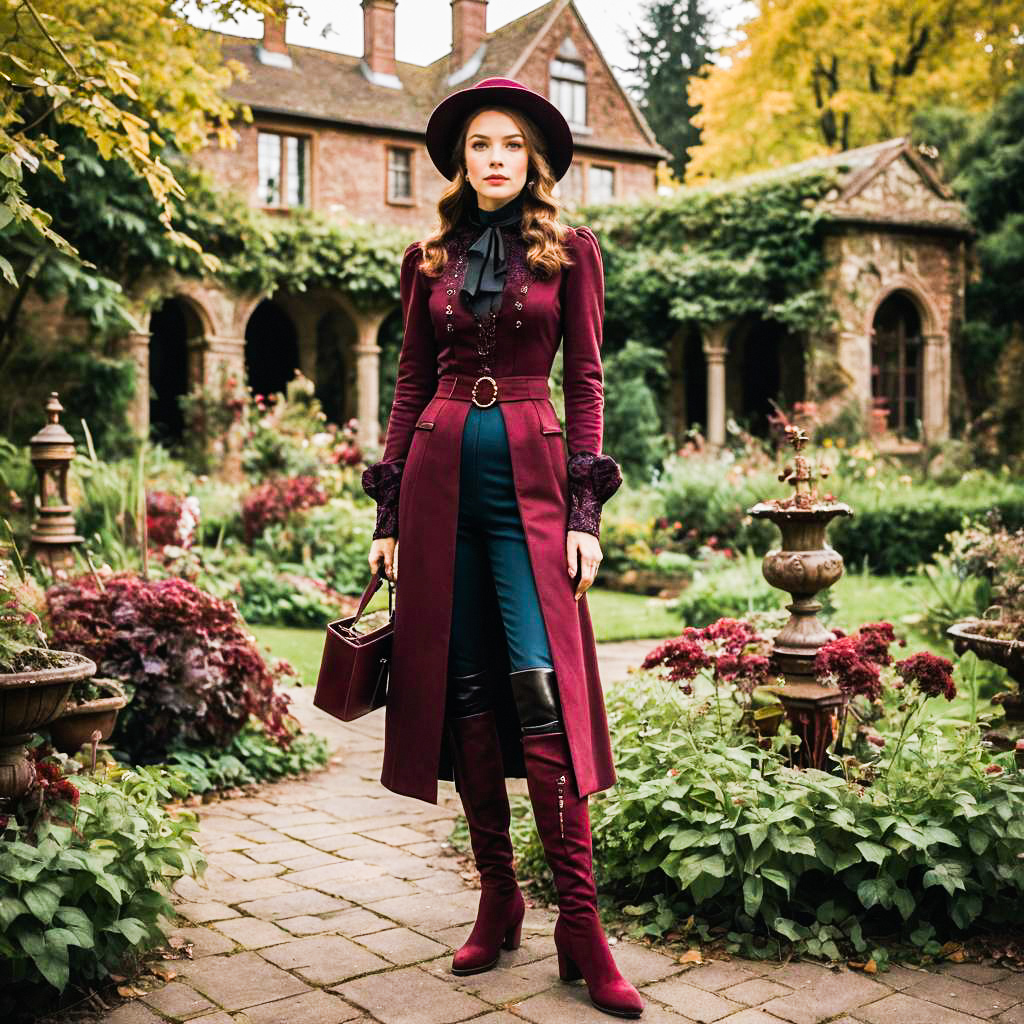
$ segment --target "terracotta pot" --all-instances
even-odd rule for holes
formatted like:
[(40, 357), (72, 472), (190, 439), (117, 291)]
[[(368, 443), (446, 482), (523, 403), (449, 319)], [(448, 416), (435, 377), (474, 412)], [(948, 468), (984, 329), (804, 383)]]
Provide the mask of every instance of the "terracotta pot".
[(91, 742), (93, 734), (97, 729), (100, 733), (100, 740), (108, 740), (115, 726), (119, 710), (127, 704), (128, 700), (120, 686), (115, 681), (96, 681), (97, 686), (112, 691), (112, 695), (77, 704), (67, 703), (62, 714), (49, 724), (49, 731), (53, 745), (59, 750), (69, 755), (77, 753), (83, 745)]
[(23, 795), (31, 783), (33, 775), (27, 756), (26, 745), (32, 734), (63, 712), (73, 682), (92, 677), (97, 670), (94, 661), (79, 654), (50, 651), (67, 657), (71, 663), (63, 667), (0, 675), (0, 801), (15, 799)]

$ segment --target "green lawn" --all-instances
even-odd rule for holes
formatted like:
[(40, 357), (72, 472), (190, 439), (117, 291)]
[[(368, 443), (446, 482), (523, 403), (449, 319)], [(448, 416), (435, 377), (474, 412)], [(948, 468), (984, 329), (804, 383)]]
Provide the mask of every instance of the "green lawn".
[[(646, 597), (591, 588), (587, 597), (598, 642), (668, 636), (678, 631), (678, 619), (666, 610), (663, 602)], [(273, 656), (287, 659), (297, 670), (304, 684), (315, 685), (323, 648), (324, 632), (320, 630), (257, 625), (251, 627), (258, 640)], [(382, 587), (369, 606), (369, 610), (387, 607), (387, 593)]]
[[(920, 577), (870, 576), (854, 573), (841, 579), (831, 596), (834, 611), (825, 620), (848, 631), (865, 622), (887, 620), (894, 622), (898, 632), (908, 636), (908, 649), (928, 648), (947, 656), (952, 656), (950, 645), (926, 640), (914, 627), (928, 596), (927, 583)], [(595, 588), (587, 593), (597, 641), (601, 642), (664, 637), (678, 633), (684, 624), (658, 599)], [(323, 631), (259, 625), (252, 628), (259, 641), (275, 656), (285, 658), (294, 665), (304, 683), (315, 685), (323, 646)], [(369, 605), (370, 610), (386, 606), (387, 592), (383, 588)], [(780, 593), (780, 606), (786, 597)]]

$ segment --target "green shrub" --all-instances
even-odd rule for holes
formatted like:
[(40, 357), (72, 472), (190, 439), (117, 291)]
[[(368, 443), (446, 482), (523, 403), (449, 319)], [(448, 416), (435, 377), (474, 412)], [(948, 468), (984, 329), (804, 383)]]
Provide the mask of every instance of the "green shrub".
[(622, 349), (608, 355), (605, 362), (604, 450), (612, 452), (627, 477), (642, 481), (649, 480), (652, 472), (673, 447), (670, 438), (662, 432), (658, 394), (663, 388), (667, 377), (663, 349), (628, 340)]
[[(641, 672), (609, 692), (608, 714), (618, 777), (618, 785), (591, 798), (597, 882), (637, 923), (636, 932), (656, 935), (680, 929), (690, 914), (727, 931), (730, 950), (756, 956), (774, 956), (785, 939), (799, 951), (832, 959), (851, 954), (884, 956), (886, 951), (871, 949), (870, 936), (899, 936), (937, 953), (938, 939), (981, 920), (988, 924), (1017, 921), (1024, 888), (1024, 776), (1013, 767), (1013, 753), (990, 758), (981, 745), (977, 729), (965, 723), (952, 737), (921, 714), (902, 732), (896, 719), (875, 724), (887, 745), (875, 768), (850, 777), (787, 767), (782, 753), (789, 735), (758, 741), (737, 728), (740, 711), (732, 701), (709, 698), (707, 688), (688, 698), (673, 683)], [(523, 874), (540, 879), (547, 875), (532, 818), (517, 804), (514, 831)]]
[(360, 594), (369, 580), (369, 569), (366, 557), (370, 546), (375, 514), (373, 502), (355, 500), (347, 496), (338, 496), (330, 499), (325, 505), (314, 508), (286, 523), (270, 525), (253, 545), (254, 553), (278, 567), (302, 565), (306, 573), (323, 581), (336, 591), (345, 594)]
[(223, 749), (212, 747), (183, 747), (172, 750), (168, 757), (171, 770), (183, 780), (190, 793), (201, 794), (216, 790), (268, 781), (275, 781), (288, 776), (304, 774), (325, 766), (330, 755), (326, 739), (310, 733), (296, 733), (286, 750), (268, 736), (257, 724), (251, 722)]
[(753, 612), (771, 611), (780, 608), (786, 601), (786, 595), (768, 585), (762, 573), (762, 559), (748, 549), (746, 555), (728, 559), (720, 556), (706, 568), (697, 569), (689, 586), (670, 602), (684, 626), (703, 627), (722, 617), (738, 618)]
[(0, 847), (0, 972), (5, 996), (15, 997), (19, 986), (45, 986), (62, 991), (69, 983), (99, 979), (120, 968), (126, 955), (163, 942), (160, 917), (174, 917), (167, 890), (177, 877), (196, 874), (205, 868), (205, 861), (193, 838), (198, 827), (193, 813), (179, 812), (172, 816), (160, 805), (186, 792), (180, 781), (159, 767), (125, 769), (117, 766), (71, 777), (80, 796), (73, 828), (47, 820), (31, 830), (10, 821)]
[(664, 517), (671, 522), (680, 522), (683, 533), (696, 530), (695, 540), (705, 542), (712, 538), (717, 545), (743, 549), (750, 547), (760, 553), (765, 552), (778, 535), (774, 527), (763, 521), (750, 519), (746, 510), (765, 498), (778, 494), (779, 484), (769, 471), (748, 473), (738, 464), (731, 465), (719, 460), (700, 458), (669, 458), (658, 486), (662, 496)]
[(1024, 493), (988, 497), (932, 488), (916, 488), (880, 502), (874, 507), (858, 506), (852, 498), (842, 497), (854, 507), (854, 517), (834, 522), (829, 531), (830, 544), (841, 554), (849, 567), (858, 567), (866, 562), (873, 571), (883, 574), (896, 574), (912, 571), (917, 565), (931, 561), (935, 553), (946, 548), (946, 535), (959, 529), (965, 520), (979, 520), (994, 508), (1011, 530), (1024, 526)]

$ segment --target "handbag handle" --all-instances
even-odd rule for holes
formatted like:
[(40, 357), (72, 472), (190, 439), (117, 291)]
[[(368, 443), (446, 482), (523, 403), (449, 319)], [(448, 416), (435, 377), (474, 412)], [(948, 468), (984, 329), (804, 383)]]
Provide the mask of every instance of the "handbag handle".
[(380, 586), (386, 578), (388, 585), (389, 617), (393, 615), (393, 606), (394, 586), (391, 580), (385, 577), (382, 565), (372, 576), (364, 591), (356, 613), (348, 628), (354, 628), (369, 602)]

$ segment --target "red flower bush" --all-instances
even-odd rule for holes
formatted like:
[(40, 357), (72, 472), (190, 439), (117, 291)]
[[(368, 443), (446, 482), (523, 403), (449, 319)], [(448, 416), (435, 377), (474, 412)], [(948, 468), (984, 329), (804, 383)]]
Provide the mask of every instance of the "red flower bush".
[(929, 697), (945, 696), (951, 702), (958, 694), (952, 677), (953, 665), (948, 659), (926, 652), (918, 652), (896, 663), (895, 668), (905, 683), (915, 685), (921, 693)]
[(285, 746), (291, 737), (285, 722), (289, 698), (274, 687), (280, 673), (269, 669), (256, 644), (243, 625), (233, 604), (216, 598), (184, 579), (145, 580), (129, 572), (110, 577), (101, 590), (90, 575), (51, 587), (46, 593), (53, 627), (52, 647), (83, 653), (97, 662), (100, 676), (116, 678), (134, 692), (133, 699), (121, 713), (113, 742), (138, 761), (161, 760), (172, 746), (187, 742), (224, 745), (241, 729), (252, 713), (278, 742)]
[[(648, 669), (663, 665), (668, 668), (667, 678), (688, 684), (702, 669), (711, 668), (716, 682), (735, 683), (742, 692), (750, 694), (756, 686), (769, 682), (773, 674), (770, 665), (770, 643), (748, 623), (742, 620), (723, 618), (703, 628), (686, 627), (679, 636), (664, 642), (649, 653), (642, 664), (642, 668)], [(683, 685), (683, 692), (692, 693), (692, 687)]]
[(881, 698), (883, 687), (880, 668), (892, 665), (892, 659), (889, 649), (894, 642), (905, 647), (905, 640), (896, 638), (893, 624), (883, 621), (864, 624), (854, 634), (846, 635), (840, 630), (834, 630), (836, 639), (824, 645), (818, 652), (815, 662), (815, 673), (822, 681), (835, 683), (848, 699), (855, 696), (864, 696), (871, 700)]
[(848, 699), (860, 695), (872, 700), (878, 699), (882, 693), (882, 682), (878, 663), (866, 657), (859, 638), (855, 635), (842, 637), (825, 644), (818, 652), (815, 659), (815, 673), (819, 678), (834, 682)]
[(687, 694), (693, 691), (688, 684), (701, 670), (711, 666), (711, 660), (697, 641), (682, 635), (666, 641), (654, 648), (645, 658), (641, 668), (648, 669), (663, 665), (668, 668), (667, 677), (674, 681), (684, 683), (683, 689)]
[(243, 519), (246, 542), (250, 544), (271, 524), (286, 522), (294, 512), (326, 504), (328, 497), (318, 478), (311, 476), (273, 478), (258, 486), (248, 493), (243, 502)]
[(146, 494), (146, 515), (147, 533), (150, 545), (163, 546), (180, 544), (178, 525), (181, 517), (182, 499), (167, 492), (153, 491)]

